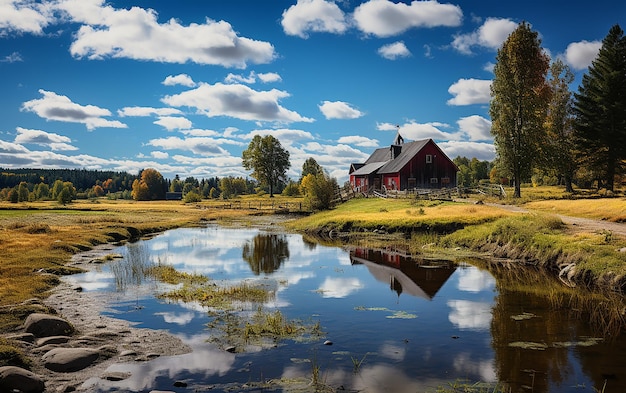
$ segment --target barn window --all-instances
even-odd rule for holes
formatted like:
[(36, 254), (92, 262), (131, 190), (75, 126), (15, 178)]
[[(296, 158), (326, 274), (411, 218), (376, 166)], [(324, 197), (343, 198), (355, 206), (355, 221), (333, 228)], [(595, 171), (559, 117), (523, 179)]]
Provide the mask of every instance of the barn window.
[(450, 183), (450, 178), (448, 177), (444, 177), (441, 179), (441, 183), (446, 184)]
[(430, 179), (430, 183), (432, 184), (433, 183), (438, 183), (438, 178), (434, 177)]
[(432, 163), (432, 155), (429, 154), (429, 155), (424, 156), (426, 157), (426, 163)]

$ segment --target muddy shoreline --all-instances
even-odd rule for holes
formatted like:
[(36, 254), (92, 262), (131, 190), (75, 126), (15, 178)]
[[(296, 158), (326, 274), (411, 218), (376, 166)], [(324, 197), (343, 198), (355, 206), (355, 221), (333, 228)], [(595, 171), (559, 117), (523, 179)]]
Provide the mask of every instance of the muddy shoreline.
[[(93, 364), (81, 370), (73, 372), (54, 372), (45, 367), (41, 357), (51, 346), (42, 347), (35, 344), (22, 343), (22, 348), (25, 354), (32, 362), (31, 371), (45, 380), (46, 392), (90, 391), (82, 385), (86, 381), (96, 378), (112, 380), (125, 377), (124, 373), (115, 375), (107, 374), (106, 369), (115, 363), (142, 362), (164, 356), (180, 355), (191, 352), (191, 348), (178, 338), (165, 331), (134, 327), (127, 321), (101, 315), (107, 308), (111, 299), (105, 295), (94, 292), (85, 292), (65, 278), (42, 303), (56, 311), (58, 316), (70, 322), (75, 327), (75, 332), (67, 343), (58, 344), (54, 347), (106, 349), (109, 356), (102, 356)], [(75, 254), (68, 265), (89, 271), (98, 267), (96, 261), (113, 250), (113, 245), (101, 245), (91, 250)]]

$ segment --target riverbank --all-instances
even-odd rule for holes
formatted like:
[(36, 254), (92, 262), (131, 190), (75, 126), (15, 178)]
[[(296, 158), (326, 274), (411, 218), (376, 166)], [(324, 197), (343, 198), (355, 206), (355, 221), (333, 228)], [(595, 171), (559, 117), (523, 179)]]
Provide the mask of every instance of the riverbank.
[[(177, 339), (156, 332), (137, 330), (113, 320), (102, 320), (100, 315), (106, 299), (95, 299), (62, 283), (60, 276), (84, 270), (100, 257), (94, 254), (107, 244), (126, 241), (172, 228), (201, 225), (214, 221), (226, 224), (236, 221), (246, 226), (261, 219), (265, 226), (281, 225), (337, 245), (349, 243), (375, 247), (404, 249), (412, 254), (446, 256), (453, 259), (469, 255), (495, 255), (513, 263), (535, 265), (561, 276), (569, 285), (590, 286), (623, 293), (626, 264), (626, 238), (618, 231), (612, 231), (601, 221), (594, 221), (597, 225), (569, 223), (555, 214), (469, 202), (362, 199), (348, 202), (331, 211), (288, 221), (281, 217), (278, 224), (275, 216), (258, 216), (258, 210), (220, 210), (207, 203), (187, 205), (176, 202), (141, 203), (109, 201), (76, 203), (64, 209), (58, 206), (29, 204), (18, 209), (5, 210), (0, 218), (0, 246), (4, 259), (0, 263), (1, 279), (0, 329), (5, 337), (15, 332), (31, 312), (59, 313), (75, 325), (81, 337), (109, 336), (84, 345), (92, 349), (105, 348), (106, 355), (86, 371), (70, 376), (48, 375), (34, 344), (21, 344), (0, 338), (0, 365), (13, 364), (24, 366), (41, 373), (55, 386), (74, 388), (89, 378), (101, 376), (108, 365), (122, 360), (121, 355), (146, 359), (152, 356), (167, 356), (185, 348)], [(144, 337), (146, 346), (136, 342), (131, 337)], [(113, 344), (120, 346), (115, 352), (106, 349)], [(79, 255), (85, 259), (81, 264), (74, 261)]]
[[(567, 285), (626, 294), (626, 224), (622, 222), (626, 204), (623, 198), (609, 203), (622, 207), (613, 211), (617, 222), (611, 222), (554, 214), (549, 210), (556, 211), (554, 207), (531, 211), (524, 206), (468, 202), (417, 201), (358, 199), (350, 201), (329, 212), (324, 212), (292, 222), (288, 227), (324, 241), (354, 243), (375, 248), (393, 248), (406, 251), (414, 255), (447, 255), (452, 259), (466, 255), (489, 255), (524, 265), (537, 266), (561, 278)], [(601, 200), (593, 200), (594, 205), (610, 204)], [(574, 203), (589, 205), (590, 201), (579, 201)]]

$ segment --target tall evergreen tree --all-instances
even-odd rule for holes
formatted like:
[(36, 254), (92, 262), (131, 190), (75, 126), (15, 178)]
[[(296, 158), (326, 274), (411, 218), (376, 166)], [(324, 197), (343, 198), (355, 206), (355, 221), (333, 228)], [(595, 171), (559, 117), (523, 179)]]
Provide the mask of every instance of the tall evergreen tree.
[(492, 121), (491, 132), (494, 136), (497, 158), (502, 170), (514, 179), (514, 197), (521, 197), (520, 185), (523, 179), (528, 179), (538, 156), (541, 143), (544, 138), (543, 125), (545, 119), (549, 89), (545, 82), (550, 60), (541, 47), (537, 32), (533, 31), (527, 23), (522, 22), (509, 36), (498, 51), (494, 71), (494, 79), (491, 86), (490, 114)]
[(569, 67), (559, 59), (551, 64), (549, 82), (550, 90), (550, 100), (548, 104), (548, 112), (545, 125), (547, 137), (543, 146), (543, 156), (546, 166), (554, 171), (563, 178), (567, 192), (573, 192), (572, 181), (576, 167), (575, 150), (573, 134), (572, 95), (568, 86), (573, 82), (574, 76)]
[(613, 191), (615, 175), (624, 173), (626, 156), (626, 40), (619, 25), (614, 25), (604, 39), (602, 45), (596, 58), (583, 78), (577, 94), (575, 92), (574, 112), (576, 117), (574, 131), (582, 165), (597, 174), (607, 189)]
[(274, 196), (274, 189), (287, 181), (286, 171), (290, 168), (289, 152), (283, 148), (278, 140), (270, 135), (263, 137), (259, 135), (255, 135), (248, 147), (242, 154), (243, 163), (243, 167), (248, 170), (253, 170), (251, 176), (257, 180), (262, 185), (268, 187), (271, 198)]

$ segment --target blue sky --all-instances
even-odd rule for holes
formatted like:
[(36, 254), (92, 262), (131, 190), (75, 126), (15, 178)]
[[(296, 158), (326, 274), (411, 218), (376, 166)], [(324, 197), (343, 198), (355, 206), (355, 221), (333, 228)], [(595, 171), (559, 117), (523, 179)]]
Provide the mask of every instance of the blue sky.
[(540, 34), (542, 45), (553, 59), (562, 58), (575, 72), (574, 92), (612, 25), (626, 26), (626, 2), (612, 0), (582, 1), (540, 1), (464, 0), (460, 1), (252, 0), (152, 0), (118, 1), (86, 0), (0, 0), (0, 168), (82, 168), (136, 172), (151, 166), (167, 177), (248, 176), (241, 164), (241, 154), (255, 134), (274, 135), (291, 154), (291, 178), (298, 179), (303, 162), (311, 156), (341, 183), (346, 180), (350, 163), (365, 161), (374, 149), (391, 144), (398, 128), (406, 141), (433, 138), (452, 159), (459, 155), (491, 161), (495, 155), (489, 128), (489, 87), (497, 49), (519, 22), (526, 21)]

